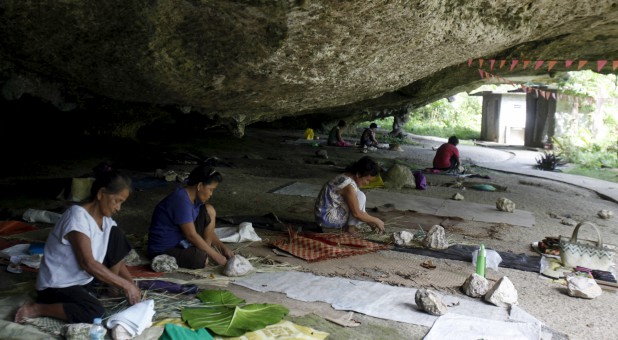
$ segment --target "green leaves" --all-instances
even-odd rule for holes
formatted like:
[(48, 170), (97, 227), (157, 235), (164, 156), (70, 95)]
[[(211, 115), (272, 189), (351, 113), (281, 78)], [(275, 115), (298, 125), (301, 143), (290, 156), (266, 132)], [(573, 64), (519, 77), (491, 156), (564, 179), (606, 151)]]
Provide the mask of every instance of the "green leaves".
[(187, 322), (193, 328), (207, 328), (218, 335), (225, 336), (240, 336), (248, 332), (258, 330), (281, 321), (289, 311), (285, 306), (274, 304), (254, 304), (242, 305), (245, 301), (237, 297), (228, 291), (218, 290), (207, 290), (201, 292), (197, 297), (207, 306), (203, 308), (184, 308), (182, 311), (182, 319)]

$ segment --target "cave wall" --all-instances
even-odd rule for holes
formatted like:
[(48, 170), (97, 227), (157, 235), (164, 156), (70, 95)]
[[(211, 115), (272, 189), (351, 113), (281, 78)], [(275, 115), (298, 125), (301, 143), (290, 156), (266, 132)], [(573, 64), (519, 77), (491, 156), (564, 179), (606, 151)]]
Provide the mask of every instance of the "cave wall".
[[(63, 111), (91, 109), (94, 103), (117, 101), (114, 106), (153, 107), (206, 115), (213, 125), (226, 125), (241, 137), (247, 124), (273, 121), (288, 117), (310, 116), (319, 121), (347, 118), (354, 120), (360, 115), (375, 117), (406, 107), (413, 108), (480, 85), (477, 69), (466, 66), (468, 58), (595, 59), (618, 59), (618, 9), (615, 1), (520, 0), (376, 1), (214, 1), (182, 0), (176, 1), (116, 0), (95, 2), (43, 0), (39, 1), (8, 0), (0, 2), (0, 82), (4, 100), (16, 100), (26, 94), (40, 98)], [(135, 130), (153, 120), (138, 115), (126, 115), (128, 129)], [(520, 68), (512, 73), (543, 74), (547, 71)]]

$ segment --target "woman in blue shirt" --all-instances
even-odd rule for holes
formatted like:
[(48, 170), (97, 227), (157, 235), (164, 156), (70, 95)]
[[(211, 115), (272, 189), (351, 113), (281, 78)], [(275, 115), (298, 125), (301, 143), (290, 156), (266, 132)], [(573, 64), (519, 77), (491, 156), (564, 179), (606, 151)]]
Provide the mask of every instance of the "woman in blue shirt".
[(234, 252), (222, 243), (215, 233), (216, 210), (208, 201), (219, 184), (223, 179), (219, 172), (205, 165), (200, 165), (193, 170), (188, 177), (186, 186), (178, 188), (158, 203), (153, 213), (148, 238), (148, 255), (152, 258), (164, 254), (174, 257), (180, 267), (193, 269), (204, 268), (210, 260), (219, 265), (225, 265), (230, 258), (234, 256)]

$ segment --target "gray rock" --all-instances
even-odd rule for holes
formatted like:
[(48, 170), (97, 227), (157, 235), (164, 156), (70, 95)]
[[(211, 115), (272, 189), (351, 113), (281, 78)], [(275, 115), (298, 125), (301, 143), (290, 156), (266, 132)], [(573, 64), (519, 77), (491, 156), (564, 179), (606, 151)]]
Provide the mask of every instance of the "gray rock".
[(423, 241), (424, 246), (430, 249), (448, 249), (449, 245), (445, 235), (445, 231), (443, 227), (439, 225), (434, 225), (429, 231)]
[(327, 150), (321, 149), (319, 151), (318, 149), (315, 153), (318, 158), (327, 159), (328, 159), (328, 155)]
[(486, 278), (479, 275), (473, 272), (466, 280), (462, 286), (461, 289), (464, 294), (471, 297), (482, 297), (488, 292), (489, 288), (489, 282)]
[(447, 306), (443, 303), (441, 299), (437, 294), (430, 290), (424, 289), (418, 289), (415, 295), (415, 302), (419, 309), (423, 310), (429, 314), (438, 316), (446, 314), (448, 311)]
[(600, 218), (605, 219), (610, 219), (613, 215), (613, 211), (605, 209), (601, 209), (597, 214)]
[(157, 256), (152, 260), (151, 267), (155, 272), (173, 272), (178, 269), (178, 265), (175, 258), (169, 255), (162, 254)]
[(514, 202), (506, 198), (503, 197), (496, 200), (496, 208), (501, 211), (510, 212), (514, 212), (516, 206)]
[(583, 298), (588, 299), (594, 299), (602, 294), (602, 290), (593, 278), (586, 277), (574, 275), (570, 275), (566, 277), (567, 283), (567, 292), (570, 296)]
[(409, 168), (403, 165), (399, 164), (395, 164), (388, 170), (384, 176), (385, 187), (389, 188), (393, 188), (400, 189), (406, 187), (415, 188), (414, 176)]
[(228, 260), (223, 271), (223, 274), (230, 277), (237, 277), (246, 275), (253, 272), (254, 268), (250, 262), (247, 259), (240, 255), (236, 255)]
[(453, 200), (464, 200), (464, 196), (463, 195), (459, 193), (455, 193), (452, 197)]
[(512, 283), (508, 277), (504, 276), (485, 294), (484, 300), (497, 306), (506, 307), (518, 304), (518, 295), (517, 291)]
[(68, 340), (90, 340), (89, 333), (92, 324), (86, 323), (77, 323), (73, 324), (67, 324), (63, 325), (59, 333)]
[(572, 226), (576, 226), (578, 223), (577, 221), (570, 218), (563, 218), (560, 223), (564, 225)]

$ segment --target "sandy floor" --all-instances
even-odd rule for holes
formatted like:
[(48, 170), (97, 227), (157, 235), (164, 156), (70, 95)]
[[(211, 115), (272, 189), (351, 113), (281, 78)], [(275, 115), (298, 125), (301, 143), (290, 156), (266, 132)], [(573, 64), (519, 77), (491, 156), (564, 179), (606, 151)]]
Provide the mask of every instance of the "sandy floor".
[[(268, 192), (293, 181), (320, 185), (363, 155), (355, 148), (326, 148), (329, 158), (323, 159), (314, 156), (319, 147), (282, 143), (302, 136), (302, 131), (284, 131), (249, 129), (244, 140), (230, 140), (214, 135), (198, 142), (172, 144), (147, 150), (117, 149), (118, 153), (100, 156), (118, 160), (136, 178), (153, 175), (164, 150), (167, 157), (182, 152), (217, 157), (224, 179), (211, 200), (219, 216), (258, 216), (274, 212), (282, 220), (312, 221), (313, 198), (272, 194)], [(469, 189), (464, 191), (448, 187), (454, 179), (448, 176), (427, 175), (429, 186), (425, 191), (406, 188), (400, 190), (386, 189), (420, 197), (426, 196), (447, 199), (458, 191), (465, 196), (465, 201), (493, 205), (498, 197), (506, 197), (515, 202), (518, 209), (530, 211), (536, 220), (532, 228), (501, 224), (462, 221), (448, 236), (451, 242), (472, 245), (483, 244), (498, 251), (536, 255), (529, 245), (548, 236), (571, 235), (573, 227), (562, 224), (560, 219), (551, 216), (569, 216), (577, 221), (588, 220), (598, 224), (604, 243), (618, 244), (618, 218), (604, 220), (597, 217), (597, 212), (604, 208), (618, 212), (616, 203), (602, 200), (595, 193), (585, 189), (549, 180), (496, 172), (468, 165), (470, 170), (491, 179), (467, 179), (506, 187), (506, 192), (485, 192)], [(501, 268), (497, 271), (488, 270), (488, 279), (496, 280), (505, 275), (514, 283), (519, 295), (519, 306), (543, 322), (554, 333), (553, 338), (588, 339), (613, 339), (618, 332), (615, 316), (618, 312), (618, 295), (615, 289), (604, 289), (602, 296), (593, 300), (578, 299), (567, 296), (563, 285), (549, 281), (538, 274), (514, 269)], [(294, 258), (278, 257), (265, 245), (253, 245), (242, 248), (241, 254), (268, 256), (300, 266), (305, 270), (321, 275), (368, 279), (399, 286), (432, 288), (450, 294), (460, 294), (459, 287), (474, 268), (467, 262), (433, 258), (394, 251), (387, 251), (348, 258), (310, 263)], [(63, 179), (84, 175), (98, 161), (97, 156), (77, 158), (70, 160), (56, 159), (27, 167), (27, 171), (7, 174), (1, 183), (3, 190), (0, 206), (5, 217), (18, 216), (27, 208), (35, 208), (62, 211), (68, 203), (55, 199)], [(377, 329), (389, 328), (403, 338), (420, 339), (429, 330), (424, 327), (396, 323), (358, 315), (364, 327), (347, 329), (317, 320), (299, 318), (297, 322), (319, 327), (328, 327), (332, 339), (378, 339)], [(139, 239), (146, 233), (152, 208), (175, 184), (168, 185), (134, 192), (116, 218), (122, 228)], [(402, 152), (379, 150), (370, 153), (388, 169), (396, 161), (418, 169), (429, 167), (434, 153), (432, 148), (440, 142), (427, 141), (417, 145), (404, 145)], [(189, 171), (195, 165), (168, 163), (164, 170)], [(388, 234), (401, 229), (396, 220), (386, 220)], [(437, 267), (433, 271), (419, 265), (430, 258)], [(584, 238), (595, 239), (593, 234), (583, 234)], [(495, 159), (500, 154), (489, 154)]]

